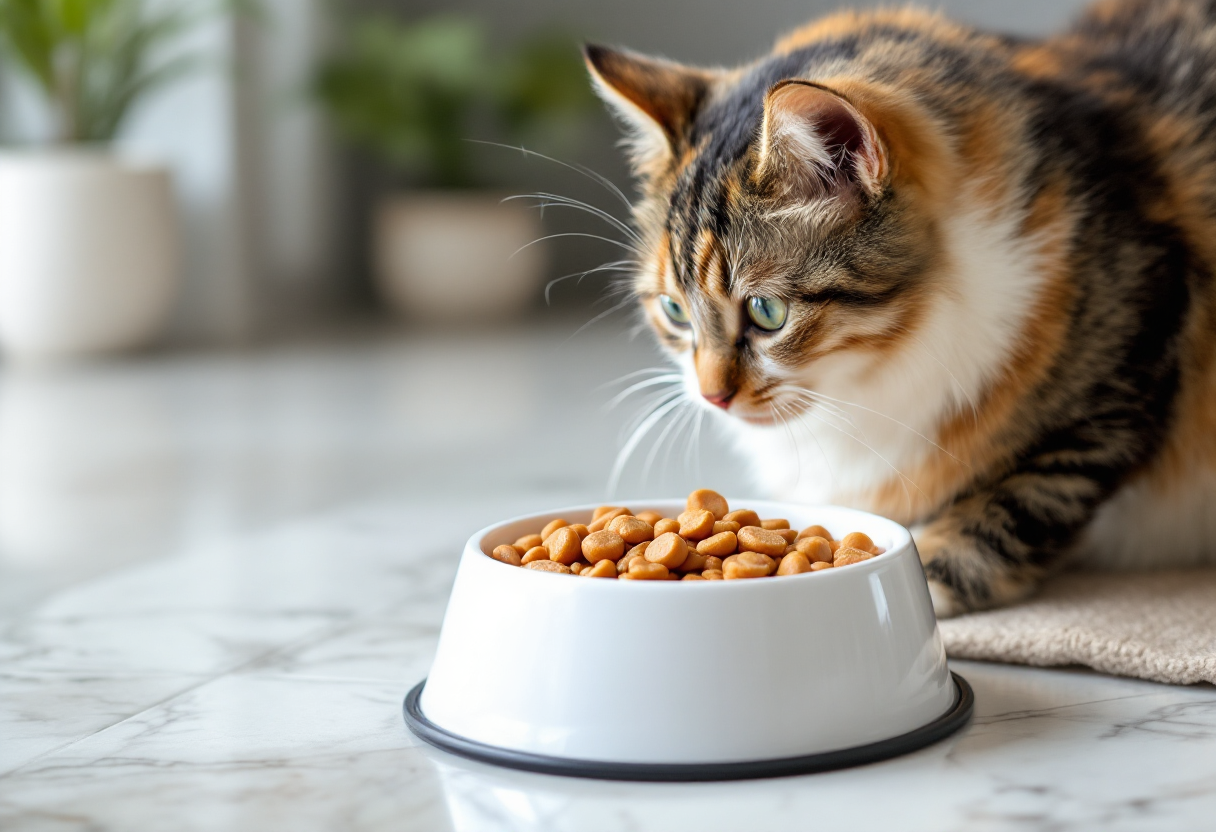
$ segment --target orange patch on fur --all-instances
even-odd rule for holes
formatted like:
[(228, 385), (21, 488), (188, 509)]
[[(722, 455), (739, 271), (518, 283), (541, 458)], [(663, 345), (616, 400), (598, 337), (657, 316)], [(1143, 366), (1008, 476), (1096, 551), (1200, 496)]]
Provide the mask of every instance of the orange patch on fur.
[(900, 9), (890, 9), (864, 12), (854, 11), (844, 11), (833, 14), (801, 27), (782, 37), (775, 44), (774, 51), (779, 55), (822, 41), (847, 37), (878, 26), (898, 28), (930, 33), (938, 40), (959, 40), (974, 36), (972, 32), (949, 20), (939, 13), (908, 7)]
[(892, 478), (863, 499), (870, 509), (908, 524), (938, 510), (964, 488), (976, 472), (994, 470), (1012, 453), (1006, 439), (1013, 430), (1028, 392), (1046, 377), (1065, 344), (1075, 292), (1067, 247), (1071, 232), (1062, 186), (1046, 189), (1027, 212), (1039, 233), (1051, 235), (1039, 252), (1045, 263), (1046, 280), (1034, 302), (1016, 347), (1000, 374), (991, 381), (972, 412), (970, 408), (957, 412), (937, 429), (936, 440), (943, 450), (937, 450), (915, 468), (904, 472), (908, 479)]

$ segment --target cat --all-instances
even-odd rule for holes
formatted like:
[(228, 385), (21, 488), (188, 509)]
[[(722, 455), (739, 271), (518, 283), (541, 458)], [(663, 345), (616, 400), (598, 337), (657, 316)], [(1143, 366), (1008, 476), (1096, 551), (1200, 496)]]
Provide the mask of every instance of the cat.
[(723, 417), (762, 483), (783, 499), (851, 505), (893, 518), (912, 528), (940, 617), (1007, 604), (1029, 595), (1052, 570), (1070, 561), (1116, 568), (1211, 562), (1216, 541), (1216, 4), (1194, 0), (1114, 0), (1093, 5), (1064, 33), (1038, 42), (988, 34), (918, 9), (839, 13), (788, 34), (767, 57), (737, 69), (702, 69), (590, 44), (583, 51), (594, 85), (624, 126), (640, 194), (632, 219), (643, 244), (635, 288), (643, 313), (684, 374), (686, 392)]

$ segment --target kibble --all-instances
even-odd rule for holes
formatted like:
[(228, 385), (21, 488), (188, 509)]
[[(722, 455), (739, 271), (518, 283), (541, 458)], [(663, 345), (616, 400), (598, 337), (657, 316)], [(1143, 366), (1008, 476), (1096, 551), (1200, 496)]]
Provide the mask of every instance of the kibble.
[(600, 530), (589, 534), (581, 543), (581, 551), (584, 558), (589, 562), (593, 564), (601, 560), (610, 559), (615, 562), (622, 556), (625, 550), (625, 540), (618, 534), (610, 530)]
[(881, 556), (885, 551), (863, 532), (850, 532), (837, 539), (823, 525), (811, 525), (796, 532), (785, 518), (764, 518), (749, 508), (731, 510), (725, 497), (707, 488), (690, 493), (684, 511), (674, 518), (649, 509), (635, 513), (625, 506), (603, 506), (595, 509), (588, 523), (570, 523), (564, 517), (548, 521), (539, 533), (520, 536), (516, 541), (495, 546), (488, 556), (504, 564), (557, 574), (573, 574), (581, 577), (655, 581), (710, 581), (792, 576), (848, 566)]
[(535, 546), (528, 550), (521, 558), (521, 564), (525, 565), (538, 560), (549, 560), (549, 550), (542, 546)]
[(680, 524), (679, 535), (687, 539), (698, 540), (710, 537), (713, 533), (713, 528), (715, 521), (715, 517), (711, 511), (696, 509), (691, 509), (679, 514), (678, 520)]
[(663, 518), (653, 524), (655, 537), (668, 533), (679, 533), (680, 527), (680, 522), (672, 518)]
[(569, 526), (569, 524), (566, 520), (558, 518), (551, 521), (542, 529), (541, 534), (542, 540), (546, 539), (555, 531), (560, 528)]
[(690, 511), (698, 511), (702, 510), (711, 512), (717, 520), (722, 520), (729, 512), (728, 502), (720, 493), (707, 489), (699, 489), (691, 493), (687, 499), (686, 508)]
[(738, 541), (736, 535), (733, 531), (723, 531), (699, 542), (696, 547), (698, 552), (704, 555), (710, 555), (721, 557), (736, 553), (738, 546)]
[(673, 533), (667, 533), (655, 538), (645, 550), (644, 557), (647, 562), (662, 564), (665, 569), (671, 569), (681, 566), (688, 555), (688, 547), (686, 541), (681, 537)]
[(609, 525), (608, 529), (620, 535), (627, 544), (634, 545), (653, 539), (654, 531), (652, 524), (638, 517), (626, 515), (615, 518)]
[(521, 537), (514, 542), (515, 547), (521, 547), (526, 551), (532, 548), (542, 545), (543, 541), (543, 537), (539, 534), (529, 534)]
[(561, 574), (573, 574), (570, 568), (566, 565), (549, 560), (537, 560), (524, 564), (523, 568), (539, 571), (551, 572)]
[(549, 559), (569, 566), (579, 559), (582, 549), (582, 543), (576, 531), (567, 527), (560, 527), (545, 538), (543, 546), (549, 553)]
[(811, 563), (818, 562), (832, 563), (833, 555), (829, 540), (819, 536), (800, 538), (795, 544), (796, 550), (804, 555)]
[(752, 526), (747, 526), (742, 528), (738, 534), (738, 546), (741, 551), (747, 551), (756, 552), (771, 556), (784, 554), (787, 544), (784, 538), (774, 531)]
[(497, 547), (492, 551), (491, 556), (495, 559), (514, 566), (518, 566), (522, 565), (522, 559), (517, 549), (513, 545), (505, 544)]
[(598, 562), (591, 566), (586, 567), (579, 573), (581, 577), (604, 578), (616, 578), (618, 574), (616, 564), (609, 559), (605, 559)]

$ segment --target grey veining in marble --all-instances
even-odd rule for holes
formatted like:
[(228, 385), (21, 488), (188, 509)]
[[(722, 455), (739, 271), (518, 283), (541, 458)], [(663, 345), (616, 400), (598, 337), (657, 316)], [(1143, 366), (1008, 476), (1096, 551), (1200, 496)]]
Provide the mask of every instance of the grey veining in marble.
[[(0, 380), (0, 753), (0, 830), (530, 830), (694, 832), (827, 829), (976, 830), (1170, 830), (1211, 828), (1216, 812), (1216, 688), (1174, 687), (1071, 670), (954, 663), (977, 691), (976, 717), (960, 734), (910, 756), (848, 771), (737, 784), (636, 784), (583, 781), (495, 769), (422, 746), (403, 728), (401, 698), (428, 671), (461, 543), (475, 528), (510, 514), (600, 497), (623, 415), (603, 413), (599, 382), (653, 362), (645, 347), (614, 336), (566, 344), (564, 333), (542, 331), (507, 339), (430, 338), (279, 350), (248, 356), (186, 357)], [(703, 474), (671, 473), (661, 488), (673, 494), (699, 481), (730, 482), (732, 465), (706, 452)], [(458, 378), (466, 382), (441, 409), (420, 393)], [(42, 472), (18, 505), (7, 502), (31, 472)]]

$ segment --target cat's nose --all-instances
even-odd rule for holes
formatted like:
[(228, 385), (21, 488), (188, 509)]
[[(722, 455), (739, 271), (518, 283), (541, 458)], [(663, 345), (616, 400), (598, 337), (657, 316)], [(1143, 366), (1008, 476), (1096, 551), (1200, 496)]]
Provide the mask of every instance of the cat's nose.
[(712, 404), (723, 409), (728, 409), (736, 391), (729, 391), (712, 393), (704, 392), (702, 394), (705, 399)]

